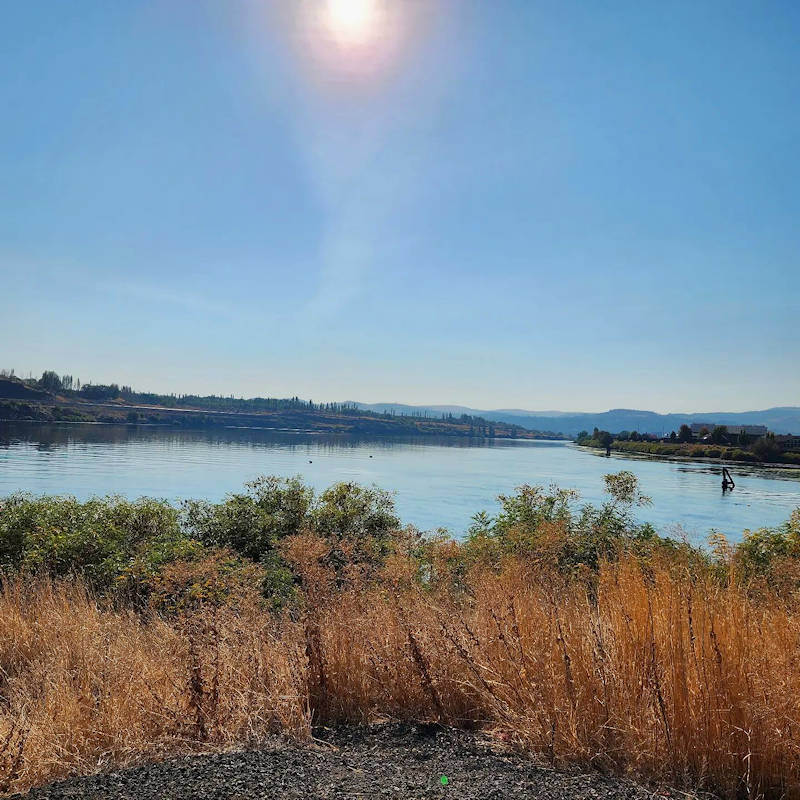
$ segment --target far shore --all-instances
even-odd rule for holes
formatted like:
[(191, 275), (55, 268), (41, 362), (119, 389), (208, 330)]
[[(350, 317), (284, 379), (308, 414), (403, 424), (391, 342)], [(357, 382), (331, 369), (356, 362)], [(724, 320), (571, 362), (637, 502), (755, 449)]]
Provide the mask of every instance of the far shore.
[[(719, 467), (726, 466), (733, 466), (777, 473), (784, 472), (793, 477), (800, 477), (800, 465), (774, 462), (762, 462), (724, 458), (697, 457), (674, 454), (660, 454), (637, 452), (616, 448), (612, 445), (611, 450), (612, 454), (626, 459), (643, 460), (655, 460), (682, 463), (693, 463)], [(591, 446), (572, 443), (574, 447), (589, 452), (600, 457), (606, 457), (604, 449)]]

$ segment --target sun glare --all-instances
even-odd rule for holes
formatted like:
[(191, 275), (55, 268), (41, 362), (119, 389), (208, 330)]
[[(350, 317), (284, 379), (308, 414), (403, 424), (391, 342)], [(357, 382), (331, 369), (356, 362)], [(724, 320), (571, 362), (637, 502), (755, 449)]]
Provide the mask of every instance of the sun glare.
[(333, 86), (358, 90), (368, 87), (378, 87), (404, 63), (427, 29), (432, 13), (425, 4), (403, 0), (290, 0), (278, 0), (269, 7), (276, 9), (286, 26), (290, 41), (296, 46), (300, 65), (307, 76), (329, 88)]
[(327, 7), (328, 24), (334, 36), (343, 44), (354, 45), (367, 42), (374, 33), (376, 28), (378, 15), (377, 0), (327, 0)]

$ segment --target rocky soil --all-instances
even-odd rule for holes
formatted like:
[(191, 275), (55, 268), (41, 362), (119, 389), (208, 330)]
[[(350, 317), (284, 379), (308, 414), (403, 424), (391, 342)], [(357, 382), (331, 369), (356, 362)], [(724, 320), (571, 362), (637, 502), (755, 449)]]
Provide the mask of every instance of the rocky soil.
[(184, 758), (81, 778), (75, 778), (35, 789), (25, 796), (26, 800), (216, 800), (319, 798), (325, 799), (386, 798), (409, 800), (452, 797), (462, 800), (523, 800), (644, 800), (655, 795), (627, 781), (591, 774), (557, 771), (541, 767), (481, 735), (435, 726), (387, 724), (367, 727), (350, 727), (323, 734), (319, 742), (303, 748), (275, 741), (261, 750)]

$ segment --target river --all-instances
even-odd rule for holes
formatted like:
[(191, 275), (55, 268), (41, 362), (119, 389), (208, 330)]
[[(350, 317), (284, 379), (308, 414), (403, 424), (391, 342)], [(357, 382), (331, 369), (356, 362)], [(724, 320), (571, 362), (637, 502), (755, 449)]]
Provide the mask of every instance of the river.
[(254, 429), (223, 429), (188, 430), (154, 426), (0, 423), (0, 497), (22, 490), (36, 494), (71, 494), (81, 498), (115, 493), (132, 498), (144, 495), (177, 500), (190, 497), (217, 500), (260, 474), (298, 475), (318, 490), (338, 481), (354, 481), (393, 490), (400, 518), (425, 530), (443, 527), (458, 537), (468, 528), (472, 515), (481, 510), (497, 511), (497, 494), (509, 493), (522, 483), (562, 486), (578, 490), (582, 502), (603, 502), (603, 474), (628, 469), (639, 477), (642, 490), (653, 498), (653, 505), (636, 511), (639, 519), (653, 523), (661, 533), (684, 535), (699, 544), (713, 528), (736, 540), (745, 528), (779, 525), (800, 503), (800, 471), (771, 472), (750, 467), (730, 467), (737, 487), (723, 496), (719, 467), (703, 463), (634, 459), (613, 455), (609, 458), (564, 442), (511, 440), (469, 440), (447, 437), (377, 438)]

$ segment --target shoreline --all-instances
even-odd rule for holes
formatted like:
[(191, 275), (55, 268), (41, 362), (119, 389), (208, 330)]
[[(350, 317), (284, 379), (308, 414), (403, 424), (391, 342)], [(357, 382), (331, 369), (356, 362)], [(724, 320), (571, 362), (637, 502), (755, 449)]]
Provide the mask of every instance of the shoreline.
[[(95, 423), (114, 425), (135, 425), (144, 424), (190, 428), (235, 427), (271, 430), (304, 430), (328, 433), (353, 433), (380, 436), (414, 435), (505, 440), (541, 440), (568, 441), (567, 437), (476, 418), (460, 419), (380, 415), (369, 412), (348, 414), (322, 409), (280, 409), (264, 411), (241, 411), (137, 405), (117, 403), (88, 403), (83, 401), (57, 402), (22, 401), (0, 398), (0, 411), (4, 422)], [(135, 417), (146, 414), (145, 419), (127, 419), (128, 413)]]
[[(732, 465), (739, 469), (745, 467), (755, 470), (759, 470), (773, 474), (784, 471), (794, 477), (800, 478), (800, 465), (775, 462), (759, 462), (720, 458), (716, 459), (687, 456), (676, 454), (658, 454), (630, 451), (611, 447), (611, 453), (623, 458), (638, 460), (650, 460), (685, 463), (705, 464), (709, 466), (720, 467)], [(572, 441), (571, 445), (580, 450), (605, 458), (604, 449), (578, 444)]]

